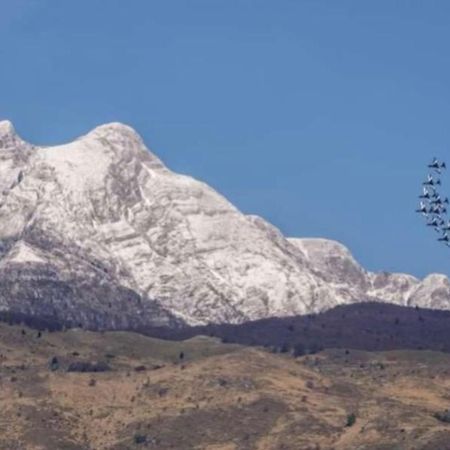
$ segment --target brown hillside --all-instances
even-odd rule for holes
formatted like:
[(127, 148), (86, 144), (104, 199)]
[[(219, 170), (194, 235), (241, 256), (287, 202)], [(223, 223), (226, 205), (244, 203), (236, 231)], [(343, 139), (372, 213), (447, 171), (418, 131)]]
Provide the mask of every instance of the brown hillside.
[[(450, 406), (450, 355), (436, 352), (402, 351), (371, 353), (349, 350), (330, 350), (296, 359), (288, 355), (278, 355), (259, 349), (224, 344), (209, 338), (199, 337), (179, 342), (162, 341), (131, 333), (97, 333), (75, 330), (38, 335), (38, 331), (0, 324), (0, 448), (7, 450), (115, 450), (138, 449), (214, 450), (331, 449), (341, 450), (358, 449), (450, 449), (450, 425), (432, 416)], [(352, 412), (356, 418), (354, 425), (346, 426)]]

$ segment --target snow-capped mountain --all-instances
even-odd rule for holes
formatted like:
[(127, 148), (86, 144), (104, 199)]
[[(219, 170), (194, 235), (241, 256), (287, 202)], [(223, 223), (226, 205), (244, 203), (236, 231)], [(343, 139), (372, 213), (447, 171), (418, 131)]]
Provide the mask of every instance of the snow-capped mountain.
[(285, 316), (325, 310), (338, 304), (375, 299), (403, 304), (448, 308), (450, 304), (450, 286), (445, 276), (433, 275), (421, 282), (413, 277), (400, 274), (371, 274), (362, 269), (346, 248), (338, 243), (321, 239), (287, 239), (275, 227), (258, 217), (245, 215), (209, 186), (190, 177), (172, 172), (147, 148), (134, 130), (119, 123), (104, 125), (71, 143), (53, 147), (32, 146), (17, 136), (10, 122), (4, 121), (0, 127), (0, 308), (37, 315), (46, 315), (91, 327), (116, 328), (144, 325), (198, 324), (229, 322), (234, 323), (271, 316)]
[[(447, 296), (441, 294), (439, 302), (432, 300), (445, 283), (444, 279), (448, 281), (447, 276), (434, 274), (429, 276), (422, 281), (408, 274), (383, 272), (377, 273), (368, 272), (359, 265), (345, 246), (338, 242), (324, 239), (297, 239), (289, 238), (290, 241), (306, 254), (313, 270), (330, 285), (341, 292), (341, 297), (345, 299), (342, 303), (347, 303), (348, 298), (354, 299), (351, 301), (372, 300), (394, 303), (404, 306), (418, 306), (443, 309), (450, 309), (450, 290)], [(428, 281), (431, 279), (442, 280), (440, 284)], [(416, 294), (421, 291), (420, 295)]]

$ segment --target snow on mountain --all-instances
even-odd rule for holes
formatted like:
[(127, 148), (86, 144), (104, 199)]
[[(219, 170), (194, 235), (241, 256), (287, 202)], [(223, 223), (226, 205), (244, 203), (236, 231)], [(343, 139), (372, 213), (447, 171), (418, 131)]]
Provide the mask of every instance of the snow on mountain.
[(356, 292), (361, 292), (367, 290), (368, 286), (367, 274), (361, 266), (355, 260), (348, 249), (339, 242), (325, 239), (315, 238), (308, 238), (300, 239), (290, 238), (288, 240), (299, 248), (306, 256), (311, 265), (327, 283), (336, 285), (348, 289), (352, 289)]
[(116, 328), (146, 325), (202, 324), (210, 322), (238, 322), (272, 316), (282, 316), (321, 311), (339, 304), (374, 299), (399, 303), (448, 308), (450, 293), (441, 278), (421, 282), (407, 275), (366, 273), (342, 244), (324, 239), (286, 239), (279, 230), (259, 217), (244, 215), (222, 196), (205, 184), (190, 177), (172, 172), (148, 149), (133, 129), (118, 123), (104, 125), (71, 143), (53, 147), (41, 147), (30, 145), (17, 136), (10, 122), (0, 122), (0, 281), (3, 287), (0, 293), (0, 308), (38, 315), (45, 315), (92, 327)]
[(448, 279), (445, 275), (435, 274), (430, 275), (422, 281), (408, 274), (382, 272), (378, 273), (368, 272), (355, 260), (347, 248), (339, 242), (323, 239), (297, 239), (292, 238), (287, 239), (305, 254), (314, 270), (330, 285), (340, 289), (341, 294), (346, 300), (350, 298), (354, 301), (373, 300), (394, 303), (406, 306), (417, 306), (440, 309), (450, 309), (450, 284)]
[(449, 309), (450, 285), (448, 278), (444, 275), (440, 274), (430, 274), (423, 280), (409, 297), (407, 301), (408, 306), (424, 306), (424, 299), (426, 299), (425, 306), (436, 309)]
[[(368, 273), (370, 287), (367, 293), (370, 296), (380, 300), (403, 305), (408, 306), (410, 302), (410, 298), (421, 285), (421, 282), (416, 278), (408, 274), (380, 272), (382, 273)], [(420, 303), (425, 307), (430, 307), (429, 301), (432, 289), (421, 299)], [(450, 295), (449, 298), (449, 308), (450, 306)]]

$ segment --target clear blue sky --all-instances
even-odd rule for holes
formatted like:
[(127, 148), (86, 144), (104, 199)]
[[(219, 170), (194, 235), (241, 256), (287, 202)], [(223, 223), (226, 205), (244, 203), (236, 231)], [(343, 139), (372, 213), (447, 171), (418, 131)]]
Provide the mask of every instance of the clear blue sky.
[[(371, 270), (405, 271), (421, 276), (432, 271), (450, 274), (450, 249), (436, 243), (434, 235), (413, 212), (427, 161), (434, 155), (450, 160), (450, 1), (221, 0), (74, 0), (0, 0), (0, 118), (10, 118), (24, 139), (39, 144), (64, 143), (104, 122), (122, 121), (136, 127), (152, 150), (171, 168), (204, 180), (218, 190), (245, 212), (262, 215), (289, 236), (318, 236), (336, 239), (345, 243), (364, 266)], [(443, 190), (450, 194), (450, 174), (443, 179)]]

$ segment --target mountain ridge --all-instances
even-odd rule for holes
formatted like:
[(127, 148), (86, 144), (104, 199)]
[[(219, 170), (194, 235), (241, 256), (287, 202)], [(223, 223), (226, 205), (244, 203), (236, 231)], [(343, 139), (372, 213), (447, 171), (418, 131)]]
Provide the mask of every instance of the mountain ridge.
[(285, 238), (281, 232), (262, 218), (242, 213), (224, 197), (204, 183), (171, 171), (148, 149), (136, 131), (118, 122), (102, 125), (72, 142), (55, 146), (35, 146), (24, 141), (17, 135), (11, 122), (0, 123), (0, 277), (5, 287), (0, 295), (0, 308), (35, 315), (48, 314), (93, 328), (117, 328), (132, 324), (153, 326), (182, 324), (237, 323), (269, 317), (296, 315), (322, 311), (338, 305), (368, 300), (388, 301), (399, 304), (448, 309), (450, 305), (450, 284), (444, 275), (432, 275), (420, 281), (407, 274), (373, 274), (362, 268), (343, 244), (324, 239)]

